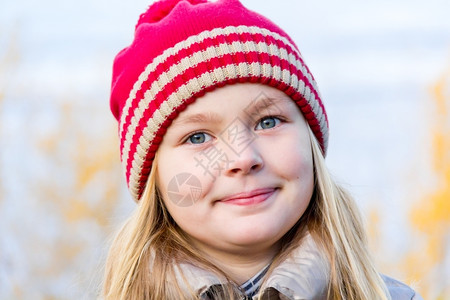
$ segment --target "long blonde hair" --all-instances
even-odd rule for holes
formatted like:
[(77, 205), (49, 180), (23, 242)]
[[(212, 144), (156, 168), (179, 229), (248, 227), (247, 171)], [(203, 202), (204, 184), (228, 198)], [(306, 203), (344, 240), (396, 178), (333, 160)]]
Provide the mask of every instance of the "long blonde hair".
[[(214, 299), (237, 299), (237, 289), (235, 284), (219, 269), (206, 259), (189, 243), (189, 239), (173, 220), (164, 205), (156, 184), (157, 156), (155, 158), (148, 183), (134, 213), (127, 221), (114, 239), (107, 260), (102, 297), (106, 299), (146, 299), (150, 300), (173, 299), (199, 299), (194, 290), (184, 290), (176, 275), (177, 263), (185, 261), (191, 262), (215, 273), (229, 282), (222, 295), (217, 295)], [(325, 165), (324, 158), (314, 134), (310, 131), (311, 147), (313, 152), (315, 185), (313, 196), (307, 209), (297, 223), (282, 239), (280, 252), (276, 255), (266, 276), (270, 276), (271, 270), (288, 257), (292, 250), (299, 246), (306, 232), (310, 233), (318, 245), (323, 248), (329, 260), (330, 267), (328, 294), (328, 299), (347, 299), (351, 300), (368, 299), (391, 299), (382, 279), (378, 273), (369, 254), (366, 237), (359, 212), (353, 199), (344, 189), (334, 182)]]

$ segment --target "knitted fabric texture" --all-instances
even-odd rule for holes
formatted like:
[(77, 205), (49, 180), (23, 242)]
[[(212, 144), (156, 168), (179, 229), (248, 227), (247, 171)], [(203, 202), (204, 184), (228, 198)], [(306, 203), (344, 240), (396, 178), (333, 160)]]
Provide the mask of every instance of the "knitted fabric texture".
[(111, 97), (110, 102), (112, 112), (119, 123), (119, 132), (121, 156), (129, 189), (134, 199), (139, 200), (145, 187), (156, 152), (168, 127), (177, 116), (182, 111), (197, 98), (214, 89), (228, 84), (248, 82), (267, 84), (284, 92), (296, 102), (318, 140), (325, 154), (328, 137), (328, 120), (317, 86), (297, 47), (288, 35), (276, 25), (266, 18), (245, 8), (238, 0), (220, 0), (213, 2), (198, 0), (163, 0), (153, 4), (140, 18), (136, 27), (134, 40), (130, 46), (119, 52), (114, 61)]

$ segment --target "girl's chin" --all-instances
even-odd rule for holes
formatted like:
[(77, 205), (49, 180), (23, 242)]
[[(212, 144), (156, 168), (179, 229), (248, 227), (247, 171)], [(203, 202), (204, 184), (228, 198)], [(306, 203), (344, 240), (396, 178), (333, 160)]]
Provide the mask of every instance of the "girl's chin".
[(265, 234), (259, 233), (261, 234), (248, 235), (244, 235), (232, 236), (228, 237), (226, 241), (231, 245), (235, 246), (238, 248), (246, 248), (250, 249), (251, 248), (261, 249), (263, 247), (270, 247), (278, 242), (283, 234)]

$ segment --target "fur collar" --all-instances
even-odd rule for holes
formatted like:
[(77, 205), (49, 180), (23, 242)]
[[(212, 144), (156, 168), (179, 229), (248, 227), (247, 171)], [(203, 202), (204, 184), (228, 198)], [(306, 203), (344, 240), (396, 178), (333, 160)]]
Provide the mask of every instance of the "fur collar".
[[(304, 239), (301, 245), (283, 262), (274, 269), (265, 283), (260, 289), (268, 294), (278, 293), (282, 295), (284, 299), (326, 299), (326, 294), (328, 283), (329, 265), (324, 253), (320, 252), (318, 247), (309, 233)], [(224, 280), (211, 273), (193, 265), (184, 263), (179, 265), (179, 269), (177, 273), (178, 282), (188, 291), (194, 292), (200, 295), (206, 295), (206, 293), (211, 287), (223, 284)]]

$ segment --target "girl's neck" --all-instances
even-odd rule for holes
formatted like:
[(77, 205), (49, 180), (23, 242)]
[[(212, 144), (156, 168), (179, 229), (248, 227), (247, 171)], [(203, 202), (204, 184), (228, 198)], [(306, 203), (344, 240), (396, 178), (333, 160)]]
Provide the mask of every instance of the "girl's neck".
[(219, 265), (222, 270), (235, 282), (239, 285), (241, 285), (260, 271), (272, 261), (272, 257), (271, 259), (257, 261), (253, 261), (232, 263), (225, 265)]
[(279, 248), (278, 244), (264, 250), (259, 248), (257, 251), (248, 251), (248, 249), (244, 252), (238, 252), (232, 253), (220, 251), (216, 249), (203, 249), (207, 254), (212, 263), (227, 274), (234, 282), (240, 285), (252, 277), (260, 271), (266, 266), (271, 263)]

